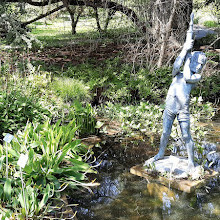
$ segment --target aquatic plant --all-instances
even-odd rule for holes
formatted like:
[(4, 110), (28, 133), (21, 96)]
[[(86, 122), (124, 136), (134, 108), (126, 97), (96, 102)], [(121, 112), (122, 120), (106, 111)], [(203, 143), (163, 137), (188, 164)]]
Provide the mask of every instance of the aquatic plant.
[[(129, 136), (135, 136), (139, 133), (149, 136), (154, 135), (160, 136), (162, 129), (162, 116), (165, 105), (157, 105), (147, 102), (140, 102), (140, 104), (134, 105), (126, 105), (114, 104), (109, 102), (97, 109), (98, 114), (111, 119), (120, 121), (122, 126), (123, 132)], [(196, 143), (200, 144), (206, 133), (208, 129), (206, 127), (202, 127), (198, 125), (199, 121), (205, 118), (210, 120), (215, 114), (215, 109), (211, 103), (202, 103), (201, 97), (199, 98), (193, 98), (191, 101), (191, 132), (193, 137)], [(181, 142), (181, 132), (177, 120), (175, 120), (171, 135), (171, 138), (177, 142), (179, 139)]]

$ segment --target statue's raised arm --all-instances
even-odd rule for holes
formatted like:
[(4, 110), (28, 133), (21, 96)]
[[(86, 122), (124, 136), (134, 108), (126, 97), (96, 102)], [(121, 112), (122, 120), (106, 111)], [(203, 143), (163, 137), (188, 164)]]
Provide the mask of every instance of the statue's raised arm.
[(193, 39), (193, 23), (194, 15), (195, 14), (191, 13), (189, 27), (188, 32), (187, 30), (186, 40), (183, 46), (183, 48), (181, 52), (177, 58), (176, 59), (173, 66), (173, 69), (172, 74), (174, 78), (178, 72), (179, 72), (180, 68), (182, 65), (188, 52), (192, 49), (194, 40)]
[(186, 41), (185, 43), (190, 42), (193, 40), (193, 25), (194, 15), (195, 14), (191, 13), (190, 18), (189, 28), (187, 32)]

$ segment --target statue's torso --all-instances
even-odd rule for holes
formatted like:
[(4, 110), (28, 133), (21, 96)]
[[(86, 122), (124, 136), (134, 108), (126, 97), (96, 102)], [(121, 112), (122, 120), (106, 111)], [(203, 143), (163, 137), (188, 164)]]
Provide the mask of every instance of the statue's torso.
[(171, 112), (178, 113), (179, 110), (184, 110), (188, 111), (190, 98), (190, 94), (191, 90), (194, 86), (194, 84), (187, 83), (184, 78), (182, 72), (180, 72), (174, 77), (169, 89), (168, 92), (166, 100), (166, 107), (173, 111)]

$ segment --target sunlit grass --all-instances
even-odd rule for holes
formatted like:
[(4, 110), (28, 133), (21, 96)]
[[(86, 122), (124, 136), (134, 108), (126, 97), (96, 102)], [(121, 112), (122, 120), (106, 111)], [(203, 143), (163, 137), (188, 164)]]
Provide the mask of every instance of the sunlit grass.
[(61, 78), (55, 78), (57, 79), (53, 82), (52, 87), (65, 101), (72, 101), (76, 100), (80, 101), (87, 100), (87, 101), (90, 99), (89, 88), (83, 81), (75, 79), (69, 78), (63, 78), (59, 77)]
[[(71, 21), (67, 19), (62, 18), (56, 19), (52, 21), (42, 22), (36, 22), (31, 25), (32, 33), (42, 42), (43, 46), (51, 47), (52, 46), (60, 46), (65, 45), (71, 43), (78, 43), (82, 44), (91, 42), (96, 40), (105, 42), (114, 41), (119, 39), (125, 34), (130, 34), (135, 33), (135, 29), (131, 21), (127, 19), (123, 20), (121, 14), (120, 16), (116, 15), (110, 22), (107, 31), (101, 33), (97, 30), (97, 26), (95, 18), (90, 17), (84, 17), (80, 18), (76, 28), (76, 34), (72, 36), (71, 29)], [(105, 20), (100, 19), (101, 26), (104, 27)]]

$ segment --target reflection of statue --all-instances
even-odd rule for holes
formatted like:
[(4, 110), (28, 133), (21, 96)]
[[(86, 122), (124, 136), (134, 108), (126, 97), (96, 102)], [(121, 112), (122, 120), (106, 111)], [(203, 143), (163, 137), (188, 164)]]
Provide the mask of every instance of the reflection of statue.
[[(159, 153), (155, 156), (145, 162), (145, 165), (148, 165), (158, 160), (163, 158), (168, 141), (170, 135), (173, 122), (176, 116), (177, 117), (181, 130), (183, 139), (186, 145), (187, 150), (188, 154), (188, 167), (193, 169), (194, 165), (194, 145), (191, 137), (190, 130), (190, 122), (189, 109), (190, 93), (192, 88), (201, 80), (201, 76), (199, 73), (206, 61), (205, 53), (201, 52), (191, 52), (193, 45), (193, 18), (194, 16), (192, 12), (191, 16), (189, 29), (187, 32), (186, 40), (184, 44), (183, 48), (180, 54), (175, 61), (172, 74), (173, 75), (173, 79), (172, 83), (169, 88), (166, 100), (166, 107), (163, 116), (163, 131), (160, 142)], [(180, 72), (180, 68), (185, 60), (183, 71), (184, 72)]]

